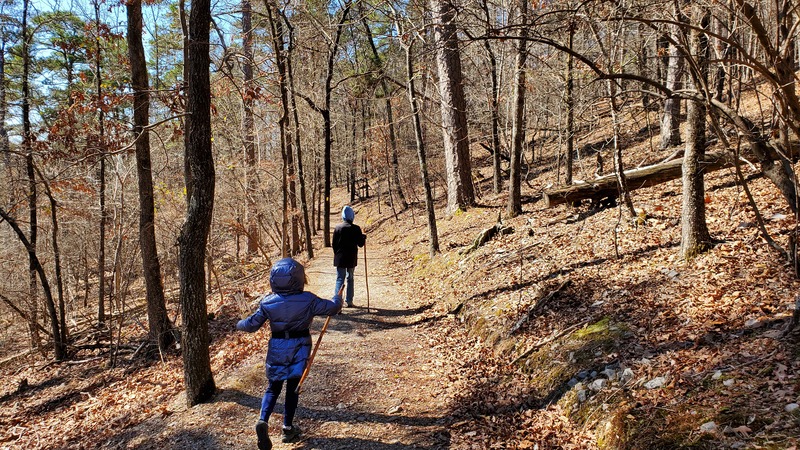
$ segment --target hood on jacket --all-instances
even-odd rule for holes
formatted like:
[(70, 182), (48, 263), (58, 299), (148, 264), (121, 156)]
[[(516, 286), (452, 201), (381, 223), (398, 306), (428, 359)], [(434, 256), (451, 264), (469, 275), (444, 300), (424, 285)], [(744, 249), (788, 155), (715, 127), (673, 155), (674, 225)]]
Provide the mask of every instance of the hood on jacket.
[(276, 262), (271, 269), (270, 274), (270, 285), (274, 293), (281, 294), (298, 293), (304, 291), (305, 280), (304, 267), (298, 262), (291, 258), (285, 258)]
[(347, 205), (342, 210), (342, 220), (351, 223), (353, 222), (355, 214), (354, 211), (351, 206)]

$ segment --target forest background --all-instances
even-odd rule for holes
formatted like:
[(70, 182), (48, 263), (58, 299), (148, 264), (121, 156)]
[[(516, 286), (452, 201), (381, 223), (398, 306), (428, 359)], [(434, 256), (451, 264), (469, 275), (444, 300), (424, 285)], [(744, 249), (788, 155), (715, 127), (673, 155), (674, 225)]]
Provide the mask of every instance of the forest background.
[[(797, 176), (800, 101), (796, 92), (798, 13), (795, 1), (599, 1), (261, 2), (155, 2), (46, 4), (3, 1), (0, 72), (0, 218), (0, 306), (3, 310), (2, 365), (15, 375), (4, 402), (27, 391), (30, 377), (17, 375), (26, 367), (77, 362), (113, 368), (143, 360), (182, 358), (187, 404), (206, 402), (215, 392), (209, 347), (209, 313), (229, 303), (238, 306), (253, 299), (244, 285), (262, 276), (277, 257), (292, 255), (307, 260), (330, 245), (333, 190), (345, 190), (350, 203), (367, 202), (377, 208), (373, 230), (412, 225), (414, 239), (398, 244), (398, 265), (430, 283), (441, 309), (464, 323), (499, 370), (511, 370), (541, 391), (516, 406), (520, 414), (571, 396), (586, 404), (586, 385), (626, 384), (626, 362), (648, 365), (652, 378), (613, 393), (619, 412), (601, 423), (593, 413), (564, 412), (583, 429), (614, 429), (594, 443), (636, 448), (650, 439), (666, 447), (720, 439), (728, 445), (794, 445), (797, 421)], [(702, 409), (692, 402), (643, 424), (661, 406), (653, 392), (663, 386), (701, 389), (706, 410), (720, 409), (710, 390), (733, 388), (728, 379), (766, 395), (753, 404), (734, 405), (735, 394), (722, 401), (732, 420), (684, 420)], [(508, 442), (508, 427), (521, 421), (511, 413), (503, 426), (489, 426), (488, 441)], [(677, 366), (682, 359), (698, 363), (671, 377), (660, 377), (663, 366)], [(751, 384), (725, 374), (737, 371), (768, 385)], [(649, 308), (622, 307), (629, 295)], [(647, 277), (612, 278), (639, 270)], [(744, 338), (751, 347), (730, 353)], [(586, 343), (585, 337), (599, 332), (603, 339)], [(590, 311), (578, 320), (569, 313)]]

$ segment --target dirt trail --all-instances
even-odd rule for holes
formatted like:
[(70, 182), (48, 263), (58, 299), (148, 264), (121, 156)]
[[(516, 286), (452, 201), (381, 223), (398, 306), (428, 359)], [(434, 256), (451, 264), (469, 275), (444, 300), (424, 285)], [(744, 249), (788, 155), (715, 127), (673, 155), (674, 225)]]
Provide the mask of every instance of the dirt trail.
[[(402, 297), (387, 270), (388, 260), (381, 250), (370, 248), (368, 261), (371, 310), (366, 310), (366, 293), (362, 252), (355, 274), (355, 306), (332, 318), (301, 395), (295, 422), (304, 431), (300, 442), (285, 444), (280, 442), (283, 394), (270, 421), (270, 433), (275, 449), (450, 449), (450, 437), (446, 425), (443, 389), (445, 385), (432, 370), (436, 360), (420, 325), (414, 325), (417, 315), (427, 307)], [(168, 408), (175, 412), (129, 429), (112, 448), (232, 449), (256, 448), (254, 428), (265, 386), (264, 357), (262, 353), (252, 356), (232, 372), (216, 375), (219, 393), (213, 402), (186, 410), (179, 398)], [(328, 299), (334, 293), (335, 273), (330, 249), (321, 249), (318, 256), (306, 266), (309, 281), (308, 290)], [(325, 319), (317, 317), (312, 327), (312, 337), (315, 341)]]

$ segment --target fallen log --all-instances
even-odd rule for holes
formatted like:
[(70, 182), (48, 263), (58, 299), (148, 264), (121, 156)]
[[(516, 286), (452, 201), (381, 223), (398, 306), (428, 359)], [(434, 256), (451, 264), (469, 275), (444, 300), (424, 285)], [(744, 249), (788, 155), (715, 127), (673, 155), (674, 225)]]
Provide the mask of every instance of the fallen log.
[(567, 280), (562, 283), (554, 290), (551, 291), (545, 295), (539, 297), (535, 303), (529, 307), (528, 311), (512, 326), (508, 333), (509, 336), (513, 335), (517, 332), (543, 308), (544, 308), (551, 299), (561, 292), (571, 284), (571, 280)]
[(498, 220), (496, 224), (489, 228), (482, 230), (470, 246), (463, 248), (459, 251), (459, 254), (464, 255), (470, 253), (491, 240), (497, 235), (505, 235), (514, 233), (514, 227), (507, 227), (503, 225), (500, 215), (498, 213)]
[[(618, 198), (619, 192), (616, 175), (612, 173), (598, 178), (589, 182), (583, 182), (543, 192), (543, 197), (546, 207), (553, 207), (565, 203), (571, 203), (586, 199), (591, 199), (597, 201), (609, 198)], [(649, 187), (680, 178), (682, 174), (683, 157), (663, 163), (625, 171), (629, 191)], [(733, 156), (728, 152), (714, 152), (705, 155), (700, 164), (703, 170), (707, 173), (733, 166)]]

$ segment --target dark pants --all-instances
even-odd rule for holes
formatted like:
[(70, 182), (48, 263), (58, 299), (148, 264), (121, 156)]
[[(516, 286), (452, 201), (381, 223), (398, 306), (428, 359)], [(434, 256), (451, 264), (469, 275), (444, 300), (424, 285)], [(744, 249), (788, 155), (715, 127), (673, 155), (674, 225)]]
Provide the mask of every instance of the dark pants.
[[(287, 390), (285, 397), (285, 403), (283, 424), (286, 428), (292, 426), (294, 416), (298, 405), (299, 395), (295, 392), (300, 380), (299, 378), (286, 380)], [(260, 419), (266, 422), (273, 411), (284, 384), (284, 380), (279, 380), (275, 381), (269, 381), (269, 385), (262, 400), (261, 413)]]

